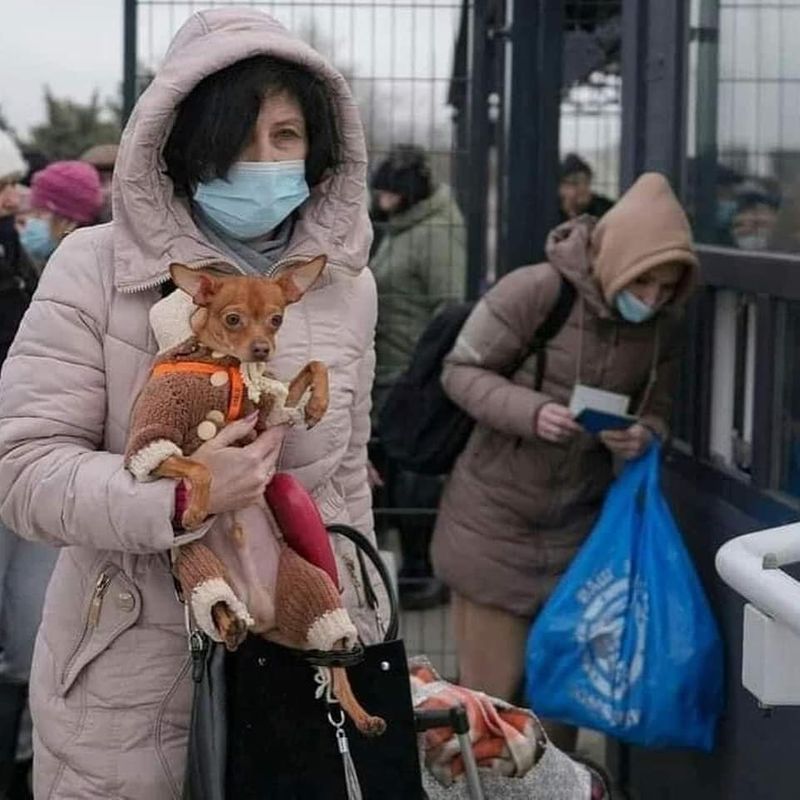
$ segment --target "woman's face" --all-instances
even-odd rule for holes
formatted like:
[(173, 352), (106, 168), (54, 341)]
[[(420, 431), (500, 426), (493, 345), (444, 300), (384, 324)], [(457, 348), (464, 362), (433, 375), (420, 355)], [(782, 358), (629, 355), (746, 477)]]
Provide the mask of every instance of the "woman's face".
[(239, 156), (239, 161), (262, 162), (305, 160), (308, 153), (308, 140), (304, 116), (298, 102), (288, 93), (283, 92), (269, 95), (263, 100), (250, 143), (243, 149)]
[(377, 190), (375, 193), (375, 199), (377, 207), (386, 214), (391, 214), (397, 211), (401, 206), (403, 199), (402, 195), (394, 192), (383, 190)]
[(683, 277), (684, 265), (677, 262), (671, 262), (654, 267), (632, 283), (625, 287), (639, 299), (651, 307), (656, 309), (660, 308), (672, 300)]

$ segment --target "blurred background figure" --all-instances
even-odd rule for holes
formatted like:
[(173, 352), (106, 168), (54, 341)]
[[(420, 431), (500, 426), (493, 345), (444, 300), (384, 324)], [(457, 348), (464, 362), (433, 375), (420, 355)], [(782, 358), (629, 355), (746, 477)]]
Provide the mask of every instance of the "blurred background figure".
[[(27, 688), (34, 641), (39, 625), (44, 595), (55, 560), (56, 551), (47, 546), (22, 540), (0, 523), (0, 797), (18, 800), (28, 797), (27, 778), (32, 757), (31, 724), (26, 708)], [(0, 130), (0, 366), (4, 360), (36, 286), (37, 274), (20, 244), (16, 223), (16, 214), (24, 213), (27, 190), (20, 183), (28, 173), (28, 165), (11, 136)]]
[(716, 217), (718, 229), (722, 231), (729, 229), (737, 207), (737, 193), (744, 180), (743, 174), (721, 163), (716, 166), (716, 208), (717, 212)]
[(30, 201), (31, 191), (30, 187), (20, 183), (17, 188), (18, 198), (16, 208), (13, 214), (14, 224), (18, 232), (24, 228), (31, 211)]
[[(448, 303), (464, 301), (466, 286), (466, 234), (462, 215), (449, 186), (434, 181), (426, 152), (412, 145), (397, 145), (378, 167), (372, 177), (373, 219), (380, 222), (380, 242), (371, 260), (379, 297), (376, 336), (376, 376), (373, 394), (373, 425), (393, 384), (409, 365), (418, 340), (430, 319)], [(393, 508), (430, 509), (430, 515), (415, 513), (396, 517), (401, 543), (402, 566), (399, 575), (400, 600), (405, 608), (429, 608), (444, 601), (447, 592), (441, 582), (433, 576), (429, 556), (436, 507), (441, 493), (441, 480), (437, 477), (423, 476), (394, 468), (383, 456), (378, 443), (373, 449), (372, 460), (385, 485), (384, 505)]]
[(27, 163), (27, 173), (20, 183), (22, 187), (29, 188), (34, 176), (43, 169), (49, 165), (50, 161), (45, 154), (36, 149), (28, 148), (22, 148), (21, 152), (24, 159)]
[(112, 207), (111, 188), (114, 169), (119, 147), (115, 144), (98, 144), (88, 149), (81, 155), (80, 160), (93, 166), (98, 172), (100, 178), (103, 201), (102, 207), (96, 222), (101, 223), (110, 221), (112, 216)]
[(99, 174), (92, 165), (78, 161), (62, 161), (51, 164), (37, 173), (31, 182), (30, 211), (20, 234), (20, 240), (25, 250), (37, 269), (41, 270), (49, 257), (63, 239), (76, 228), (94, 223), (102, 207), (103, 199)]
[(0, 129), (0, 363), (2, 363), (36, 285), (36, 274), (20, 243), (14, 217), (22, 209), (23, 193), (20, 182), (28, 172), (28, 165), (11, 136)]
[(771, 248), (777, 224), (780, 201), (777, 197), (769, 193), (756, 182), (744, 182), (736, 194), (736, 209), (731, 222), (731, 237), (734, 245), (741, 250), (767, 250)]
[(597, 218), (602, 217), (614, 204), (612, 200), (604, 196), (593, 192), (592, 185), (594, 174), (592, 169), (586, 161), (576, 154), (568, 154), (562, 162), (560, 170), (559, 197), (560, 221), (564, 222), (584, 214), (588, 214)]

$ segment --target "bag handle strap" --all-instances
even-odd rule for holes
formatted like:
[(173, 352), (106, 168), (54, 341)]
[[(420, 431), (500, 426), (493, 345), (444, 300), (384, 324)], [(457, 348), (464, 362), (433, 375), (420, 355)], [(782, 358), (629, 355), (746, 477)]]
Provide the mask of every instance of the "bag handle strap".
[[(364, 555), (374, 566), (384, 586), (390, 604), (390, 618), (385, 634), (384, 641), (390, 641), (398, 638), (399, 626), (399, 606), (396, 592), (387, 567), (381, 558), (377, 550), (369, 539), (353, 527), (342, 524), (333, 524), (326, 527), (329, 533), (339, 535), (351, 541), (357, 548), (359, 555)], [(365, 583), (369, 582), (368, 572), (362, 568)], [(370, 583), (368, 591), (374, 596), (374, 591)]]
[(643, 465), (646, 472), (646, 487), (649, 494), (651, 495), (660, 491), (661, 464), (661, 445), (656, 436), (650, 445), (647, 452), (642, 457), (645, 463)]
[(536, 392), (541, 392), (547, 368), (547, 345), (564, 327), (576, 300), (576, 290), (573, 284), (560, 276), (559, 292), (555, 302), (548, 315), (535, 334), (531, 350), (537, 355), (534, 387)]

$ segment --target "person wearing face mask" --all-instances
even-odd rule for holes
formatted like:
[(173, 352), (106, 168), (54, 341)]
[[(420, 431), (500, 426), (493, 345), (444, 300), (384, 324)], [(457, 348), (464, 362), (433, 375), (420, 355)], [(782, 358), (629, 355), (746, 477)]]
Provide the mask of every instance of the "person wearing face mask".
[[(585, 215), (553, 230), (547, 244), (548, 264), (520, 268), (502, 278), (481, 300), (468, 319), (444, 365), (442, 381), (447, 394), (478, 422), (445, 487), (431, 549), (435, 571), (451, 588), (460, 681), (468, 686), (512, 701), (521, 687), (526, 639), (532, 621), (594, 525), (614, 475), (614, 458), (629, 460), (641, 456), (654, 439), (667, 439), (675, 371), (681, 356), (676, 328), (681, 310), (697, 278), (698, 267), (687, 218), (663, 175), (645, 173), (599, 222)], [(582, 430), (567, 407), (577, 383), (631, 396), (638, 422), (625, 431), (610, 431), (594, 436)], [(563, 280), (574, 286), (576, 299), (562, 329), (549, 340), (541, 390), (534, 390), (537, 360), (529, 345), (557, 301)], [(575, 730), (551, 723), (548, 727), (557, 747), (574, 750)]]
[(770, 249), (776, 229), (780, 204), (778, 200), (757, 187), (751, 186), (741, 190), (737, 198), (736, 209), (731, 224), (731, 234), (734, 245), (739, 249), (754, 251), (762, 251)]
[(51, 255), (65, 237), (77, 228), (94, 223), (102, 205), (102, 196), (99, 176), (96, 169), (90, 165), (79, 161), (59, 161), (49, 165), (35, 174), (32, 180), (29, 201), (30, 210), (24, 225), (20, 231), (20, 241), (37, 268), (41, 270)]
[[(374, 279), (366, 267), (371, 238), (366, 191), (366, 148), (358, 111), (344, 78), (318, 53), (261, 11), (226, 7), (195, 13), (176, 34), (160, 69), (138, 101), (122, 137), (113, 177), (113, 221), (69, 233), (50, 259), (0, 381), (0, 515), (23, 536), (64, 546), (47, 594), (31, 677), (31, 704), (36, 727), (35, 796), (53, 798), (123, 797), (138, 800), (182, 796), (192, 692), (183, 610), (175, 595), (168, 557), (173, 546), (203, 536), (207, 527), (187, 534), (175, 518), (177, 482), (167, 478), (139, 483), (123, 465), (131, 409), (158, 352), (190, 337), (191, 297), (169, 284), (170, 264), (211, 265), (224, 272), (274, 276), (291, 263), (327, 255), (325, 272), (287, 315), (271, 366), (280, 377), (293, 375), (312, 358), (326, 363), (330, 377), (330, 408), (316, 428), (271, 429), (252, 440), (255, 420), (234, 421), (192, 455), (212, 472), (209, 527), (219, 513), (249, 513), (248, 534), (256, 537), (258, 514), (269, 536), (262, 495), (276, 469), (292, 472), (312, 495), (326, 524), (349, 523), (374, 540), (366, 460), (377, 300)], [(375, 642), (381, 633), (352, 548), (335, 537), (342, 599), (364, 642)]]

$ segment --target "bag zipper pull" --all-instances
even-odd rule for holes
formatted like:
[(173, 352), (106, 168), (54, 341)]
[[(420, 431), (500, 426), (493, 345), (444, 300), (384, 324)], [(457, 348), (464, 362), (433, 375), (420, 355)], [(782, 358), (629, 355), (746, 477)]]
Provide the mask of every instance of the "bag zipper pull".
[(206, 638), (200, 631), (194, 630), (189, 637), (189, 648), (192, 660), (192, 678), (195, 683), (199, 683), (202, 679), (204, 671), (206, 648)]
[(104, 596), (111, 581), (111, 577), (104, 571), (99, 577), (96, 583), (90, 606), (88, 624), (90, 628), (95, 628), (99, 622), (100, 615)]

